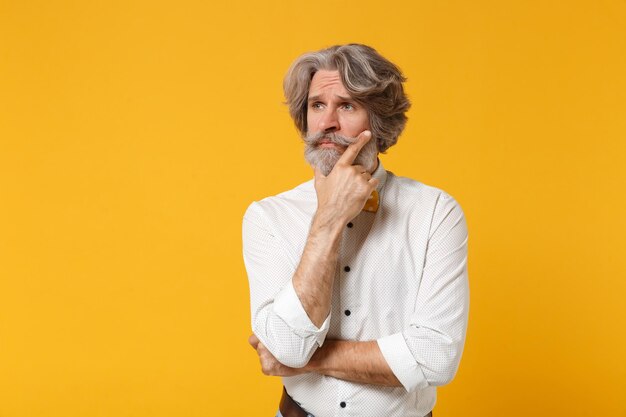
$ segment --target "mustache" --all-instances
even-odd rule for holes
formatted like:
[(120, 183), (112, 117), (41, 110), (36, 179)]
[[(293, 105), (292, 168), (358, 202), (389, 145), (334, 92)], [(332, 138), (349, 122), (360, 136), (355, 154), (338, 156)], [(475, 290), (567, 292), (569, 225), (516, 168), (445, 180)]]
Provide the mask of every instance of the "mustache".
[(357, 139), (330, 132), (331, 133), (319, 132), (318, 133), (306, 135), (303, 139), (306, 144), (313, 146), (319, 145), (323, 141), (328, 141), (340, 146), (347, 147)]

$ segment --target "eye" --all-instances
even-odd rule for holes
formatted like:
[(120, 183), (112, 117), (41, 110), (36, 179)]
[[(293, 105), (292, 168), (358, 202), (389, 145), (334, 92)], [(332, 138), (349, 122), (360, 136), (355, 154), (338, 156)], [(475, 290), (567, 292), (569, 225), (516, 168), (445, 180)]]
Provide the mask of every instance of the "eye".
[(310, 106), (311, 108), (317, 110), (322, 108), (323, 106), (324, 105), (320, 102), (314, 102), (310, 104)]
[(353, 104), (351, 103), (344, 103), (343, 106), (344, 109), (347, 110), (355, 110), (355, 108)]

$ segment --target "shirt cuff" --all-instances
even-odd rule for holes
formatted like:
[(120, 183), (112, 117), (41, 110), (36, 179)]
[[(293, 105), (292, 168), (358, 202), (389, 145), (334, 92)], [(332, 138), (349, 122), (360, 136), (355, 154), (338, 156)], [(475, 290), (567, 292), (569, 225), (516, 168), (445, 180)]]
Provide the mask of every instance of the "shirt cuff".
[(394, 374), (401, 383), (408, 393), (427, 387), (429, 385), (420, 366), (413, 356), (407, 345), (402, 333), (397, 333), (380, 338), (377, 342), (383, 356)]
[(274, 312), (279, 317), (292, 329), (294, 333), (301, 337), (306, 338), (313, 336), (320, 347), (322, 346), (329, 328), (330, 318), (330, 313), (319, 329), (313, 324), (301, 303), (301, 302), (295, 291), (291, 279), (280, 292), (276, 296), (274, 300)]

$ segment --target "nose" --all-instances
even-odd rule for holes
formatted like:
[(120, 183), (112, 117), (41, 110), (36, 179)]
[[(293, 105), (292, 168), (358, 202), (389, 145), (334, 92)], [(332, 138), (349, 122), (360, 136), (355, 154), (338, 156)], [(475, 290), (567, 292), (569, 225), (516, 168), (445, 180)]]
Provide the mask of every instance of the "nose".
[(325, 133), (328, 133), (336, 131), (340, 129), (339, 121), (337, 115), (332, 106), (328, 106), (324, 113), (319, 121), (319, 129)]

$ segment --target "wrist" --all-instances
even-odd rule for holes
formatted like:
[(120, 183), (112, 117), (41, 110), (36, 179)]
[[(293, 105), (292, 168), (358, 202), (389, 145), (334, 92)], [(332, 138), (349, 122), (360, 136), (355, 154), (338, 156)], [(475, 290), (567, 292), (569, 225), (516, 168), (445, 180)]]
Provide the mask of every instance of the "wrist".
[(313, 218), (312, 225), (312, 230), (316, 230), (323, 231), (330, 233), (333, 235), (341, 235), (345, 226), (349, 221), (344, 219), (343, 217), (337, 216), (336, 212), (331, 209), (326, 209), (318, 208)]
[(323, 374), (326, 369), (327, 354), (329, 349), (332, 349), (332, 346), (335, 342), (331, 340), (326, 340), (323, 346), (317, 349), (306, 366), (308, 372), (312, 372), (320, 374)]

